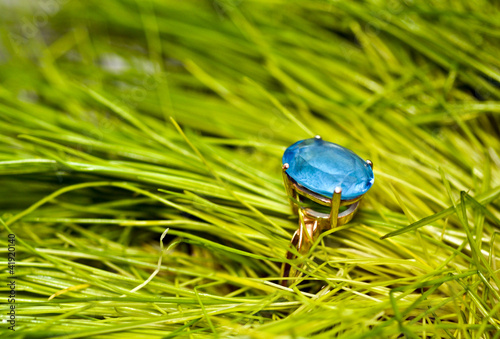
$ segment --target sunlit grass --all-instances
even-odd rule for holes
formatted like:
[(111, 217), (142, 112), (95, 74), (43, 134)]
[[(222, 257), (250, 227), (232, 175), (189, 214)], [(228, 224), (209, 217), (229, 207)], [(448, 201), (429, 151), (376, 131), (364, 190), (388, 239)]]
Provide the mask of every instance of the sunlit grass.
[[(498, 230), (500, 226), (500, 70), (499, 9), (489, 2), (454, 2), (256, 1), (70, 1), (53, 3), (5, 2), (1, 11), (0, 83), (0, 167), (1, 281), (17, 280), (16, 331), (12, 333), (3, 322), (0, 334), (29, 338), (135, 337), (148, 338), (199, 337), (230, 337), (399, 338), (498, 338), (500, 334), (500, 287)], [(297, 223), (289, 208), (281, 179), (281, 157), (287, 145), (318, 134), (374, 161), (375, 181), (353, 222), (324, 233), (308, 255), (291, 263), (305, 273), (288, 288), (278, 285), (280, 269)], [(16, 234), (16, 276), (11, 276), (7, 268), (7, 234)], [(8, 303), (1, 303), (0, 318), (7, 321)], [(1, 290), (6, 300), (8, 286), (2, 285)]]

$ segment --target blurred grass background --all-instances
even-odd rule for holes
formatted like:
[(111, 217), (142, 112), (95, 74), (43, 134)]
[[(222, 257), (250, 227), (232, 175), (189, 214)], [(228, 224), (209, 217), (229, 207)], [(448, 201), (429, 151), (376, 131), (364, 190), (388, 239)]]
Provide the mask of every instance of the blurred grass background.
[[(442, 1), (418, 0), (366, 1), (136, 0), (79, 1), (70, 0), (10, 1), (0, 1), (0, 157), (1, 281), (16, 280), (16, 332), (8, 331), (8, 286), (1, 284), (1, 336), (23, 338), (135, 337), (140, 338), (333, 338), (500, 338), (499, 250), (500, 204), (500, 17), (498, 1)], [(298, 220), (289, 211), (280, 173), (282, 152), (292, 142), (318, 134), (374, 162), (376, 180), (353, 222), (326, 233), (308, 256), (292, 261), (294, 266), (305, 264), (304, 275), (288, 288), (278, 285), (279, 270)], [(8, 233), (16, 236), (16, 276), (8, 274)]]

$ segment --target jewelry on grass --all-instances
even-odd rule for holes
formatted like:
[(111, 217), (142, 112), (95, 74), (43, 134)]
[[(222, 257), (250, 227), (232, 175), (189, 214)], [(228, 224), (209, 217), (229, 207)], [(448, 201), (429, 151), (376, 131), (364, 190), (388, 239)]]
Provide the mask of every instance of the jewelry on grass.
[[(334, 143), (325, 141), (319, 136), (312, 138), (298, 141), (286, 149), (283, 156), (282, 173), (285, 187), (293, 213), (299, 216), (299, 228), (292, 237), (291, 244), (302, 255), (306, 254), (322, 232), (345, 224), (351, 220), (358, 209), (360, 201), (374, 183), (373, 165), (370, 160), (364, 160), (350, 150)], [(309, 207), (303, 206), (304, 198), (308, 199), (320, 205), (327, 206), (329, 213), (316, 211)], [(290, 264), (284, 263), (282, 267), (282, 278), (295, 277), (298, 272), (292, 268)], [(296, 255), (289, 251), (286, 259), (294, 259)], [(289, 283), (284, 278), (281, 283), (285, 286)], [(340, 212), (341, 205), (347, 207), (344, 211)]]

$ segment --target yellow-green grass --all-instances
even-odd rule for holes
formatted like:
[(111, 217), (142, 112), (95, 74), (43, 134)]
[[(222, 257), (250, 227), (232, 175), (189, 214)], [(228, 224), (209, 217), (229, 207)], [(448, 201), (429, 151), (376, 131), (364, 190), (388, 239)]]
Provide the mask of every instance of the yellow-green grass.
[[(1, 291), (0, 319), (9, 320), (8, 281), (16, 280), (16, 332), (4, 321), (0, 329), (1, 337), (36, 338), (131, 337), (140, 338), (333, 338), (500, 338), (499, 220), (500, 216), (500, 12), (496, 1), (274, 1), (46, 0), (0, 2), (0, 169)], [(290, 262), (304, 273), (287, 288), (278, 285), (280, 270), (298, 221), (289, 208), (281, 178), (281, 155), (291, 143), (318, 134), (374, 162), (375, 181), (353, 222), (325, 233), (307, 255)], [(15, 276), (8, 271), (8, 234), (15, 234)]]

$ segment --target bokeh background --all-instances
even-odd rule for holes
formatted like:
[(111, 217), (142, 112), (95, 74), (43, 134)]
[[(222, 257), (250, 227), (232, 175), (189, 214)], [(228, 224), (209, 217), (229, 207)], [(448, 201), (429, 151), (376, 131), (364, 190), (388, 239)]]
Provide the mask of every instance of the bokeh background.
[[(2, 281), (16, 280), (16, 332), (8, 330), (8, 287), (2, 283), (1, 337), (36, 338), (126, 337), (155, 338), (193, 337), (252, 338), (499, 338), (500, 328), (499, 222), (500, 214), (500, 17), (498, 1), (426, 0), (361, 1), (149, 0), (55, 0), (25, 1), (1, 0), (0, 5), (0, 211)], [(316, 135), (346, 147), (374, 163), (375, 182), (353, 222), (325, 233), (309, 254), (290, 263), (305, 272), (288, 288), (278, 284), (280, 268), (298, 222), (289, 209), (281, 178), (281, 155), (292, 142)], [(8, 260), (10, 234), (15, 234), (15, 270)]]

